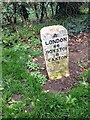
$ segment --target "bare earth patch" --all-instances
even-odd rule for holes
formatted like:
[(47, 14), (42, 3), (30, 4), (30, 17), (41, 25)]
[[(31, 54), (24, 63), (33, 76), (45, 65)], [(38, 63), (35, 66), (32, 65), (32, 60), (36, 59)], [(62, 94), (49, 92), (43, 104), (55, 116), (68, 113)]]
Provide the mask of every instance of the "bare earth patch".
[(15, 94), (11, 96), (11, 99), (14, 99), (15, 101), (19, 101), (23, 96), (20, 94)]
[(81, 33), (77, 35), (69, 35), (69, 64), (70, 76), (68, 77), (63, 77), (62, 79), (54, 80), (50, 80), (48, 77), (47, 71), (46, 70), (44, 56), (40, 56), (40, 57), (36, 59), (35, 63), (37, 63), (41, 66), (45, 68), (44, 70), (41, 70), (41, 73), (47, 77), (47, 81), (45, 85), (41, 88), (47, 90), (49, 90), (51, 92), (55, 92), (60, 91), (65, 92), (72, 88), (78, 84), (78, 79), (77, 79), (80, 74), (85, 71), (86, 71), (88, 62), (88, 41), (90, 38), (90, 34), (85, 33)]

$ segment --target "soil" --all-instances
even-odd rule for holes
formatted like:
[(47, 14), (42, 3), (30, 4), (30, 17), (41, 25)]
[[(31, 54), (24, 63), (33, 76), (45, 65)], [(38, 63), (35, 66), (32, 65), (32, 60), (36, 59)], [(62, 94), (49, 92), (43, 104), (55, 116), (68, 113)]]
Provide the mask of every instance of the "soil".
[(64, 77), (60, 79), (56, 80), (50, 80), (48, 77), (48, 72), (47, 74), (45, 63), (44, 56), (41, 56), (33, 60), (34, 62), (39, 64), (41, 66), (45, 68), (44, 70), (41, 70), (41, 73), (46, 76), (47, 80), (45, 85), (42, 86), (42, 89), (46, 90), (50, 90), (49, 91), (54, 93), (55, 92), (61, 91), (62, 92), (66, 92), (77, 85), (78, 85), (79, 80), (78, 77), (80, 74), (87, 70), (88, 58), (88, 41), (90, 38), (90, 34), (88, 33), (79, 33), (81, 34), (73, 35), (69, 35), (69, 66), (70, 76), (68, 77)]
[(15, 94), (11, 96), (11, 99), (14, 99), (15, 101), (19, 101), (23, 96), (20, 94)]

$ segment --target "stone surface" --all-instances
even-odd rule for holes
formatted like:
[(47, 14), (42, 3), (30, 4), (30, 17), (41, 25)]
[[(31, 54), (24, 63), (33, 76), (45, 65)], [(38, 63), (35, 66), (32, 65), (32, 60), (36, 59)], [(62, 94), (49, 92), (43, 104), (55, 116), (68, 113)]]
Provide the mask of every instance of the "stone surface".
[(64, 26), (58, 25), (52, 25), (54, 26), (50, 26), (42, 28), (40, 32), (42, 43), (44, 55), (46, 64), (46, 68), (48, 73), (49, 78), (53, 80), (62, 78), (63, 76), (67, 76), (65, 77), (69, 76), (69, 70), (68, 66), (69, 60), (68, 42), (68, 33), (66, 29), (67, 28), (62, 27)]

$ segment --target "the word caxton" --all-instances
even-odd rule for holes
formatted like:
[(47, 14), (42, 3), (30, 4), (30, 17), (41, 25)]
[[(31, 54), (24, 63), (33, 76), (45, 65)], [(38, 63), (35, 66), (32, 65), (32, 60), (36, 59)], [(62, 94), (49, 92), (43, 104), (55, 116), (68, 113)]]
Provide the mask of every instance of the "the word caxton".
[(67, 31), (63, 26), (59, 25), (52, 25), (54, 26), (50, 26), (42, 28), (40, 32), (41, 36), (42, 43), (43, 47), (43, 49), (46, 65), (47, 71), (50, 79), (58, 79), (62, 77), (63, 76), (69, 76), (68, 62), (69, 60), (68, 44), (68, 35)]

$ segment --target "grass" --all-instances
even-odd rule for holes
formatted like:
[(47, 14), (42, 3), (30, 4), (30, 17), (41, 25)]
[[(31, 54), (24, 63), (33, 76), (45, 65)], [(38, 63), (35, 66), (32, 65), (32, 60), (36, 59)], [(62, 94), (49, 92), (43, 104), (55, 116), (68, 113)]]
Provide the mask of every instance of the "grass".
[[(13, 48), (8, 49), (4, 48), (3, 53), (4, 57), (3, 55), (2, 63), (3, 69), (2, 68), (3, 76), (3, 85), (4, 85), (3, 87), (5, 88), (3, 92), (3, 111), (4, 109), (3, 113), (5, 118), (10, 117), (15, 117), (15, 115), (18, 111), (20, 114), (20, 111), (26, 109), (22, 107), (26, 107), (25, 104), (26, 101), (24, 101), (30, 98), (28, 97), (34, 97), (33, 95), (38, 93), (40, 89), (40, 83), (34, 79), (34, 75), (31, 75), (28, 71), (27, 73), (27, 69), (25, 69), (25, 64), (28, 59), (30, 59), (29, 56), (31, 54), (30, 52), (32, 51), (33, 58), (38, 56), (39, 55), (40, 55), (38, 51), (34, 53), (34, 51), (30, 49), (31, 50), (26, 49), (22, 49), (22, 46), (20, 49), (20, 46), (17, 50)], [(12, 100), (14, 99), (10, 97), (13, 95), (16, 95), (14, 94), (24, 96), (21, 98), (23, 99), (18, 101)]]
[[(37, 47), (41, 45), (41, 43), (38, 39), (33, 32), (39, 33), (39, 31), (44, 24), (38, 24), (33, 27), (35, 31), (31, 30), (31, 27), (26, 28), (28, 27), (21, 28), (18, 32), (19, 41), (15, 42), (13, 40), (16, 35), (13, 35), (12, 39), (11, 38), (12, 35), (7, 35), (6, 42), (4, 41), (3, 43), (4, 49), (3, 47), (2, 58), (2, 69), (3, 81), (3, 85), (4, 86), (0, 87), (0, 91), (3, 92), (2, 99), (2, 115), (3, 119), (8, 118), (20, 118), (18, 119), (27, 118), (63, 118), (61, 119), (69, 118), (67, 119), (73, 118), (88, 119), (90, 118), (88, 106), (90, 106), (89, 99), (89, 93), (90, 85), (86, 80), (88, 77), (88, 71), (82, 74), (79, 78), (80, 82), (78, 86), (72, 89), (65, 94), (59, 92), (54, 94), (44, 90), (41, 90), (41, 85), (45, 84), (46, 80), (45, 76), (41, 75), (40, 71), (38, 70), (43, 69), (37, 64), (33, 63), (32, 60), (37, 57), (43, 54), (41, 50)], [(25, 43), (26, 40), (30, 41), (28, 42), (30, 43)], [(7, 39), (9, 41), (10, 38), (10, 42), (8, 42), (7, 43)], [(32, 48), (33, 45), (35, 49)], [(29, 31), (31, 32), (29, 34), (28, 30)], [(8, 43), (12, 43), (11, 45)]]

